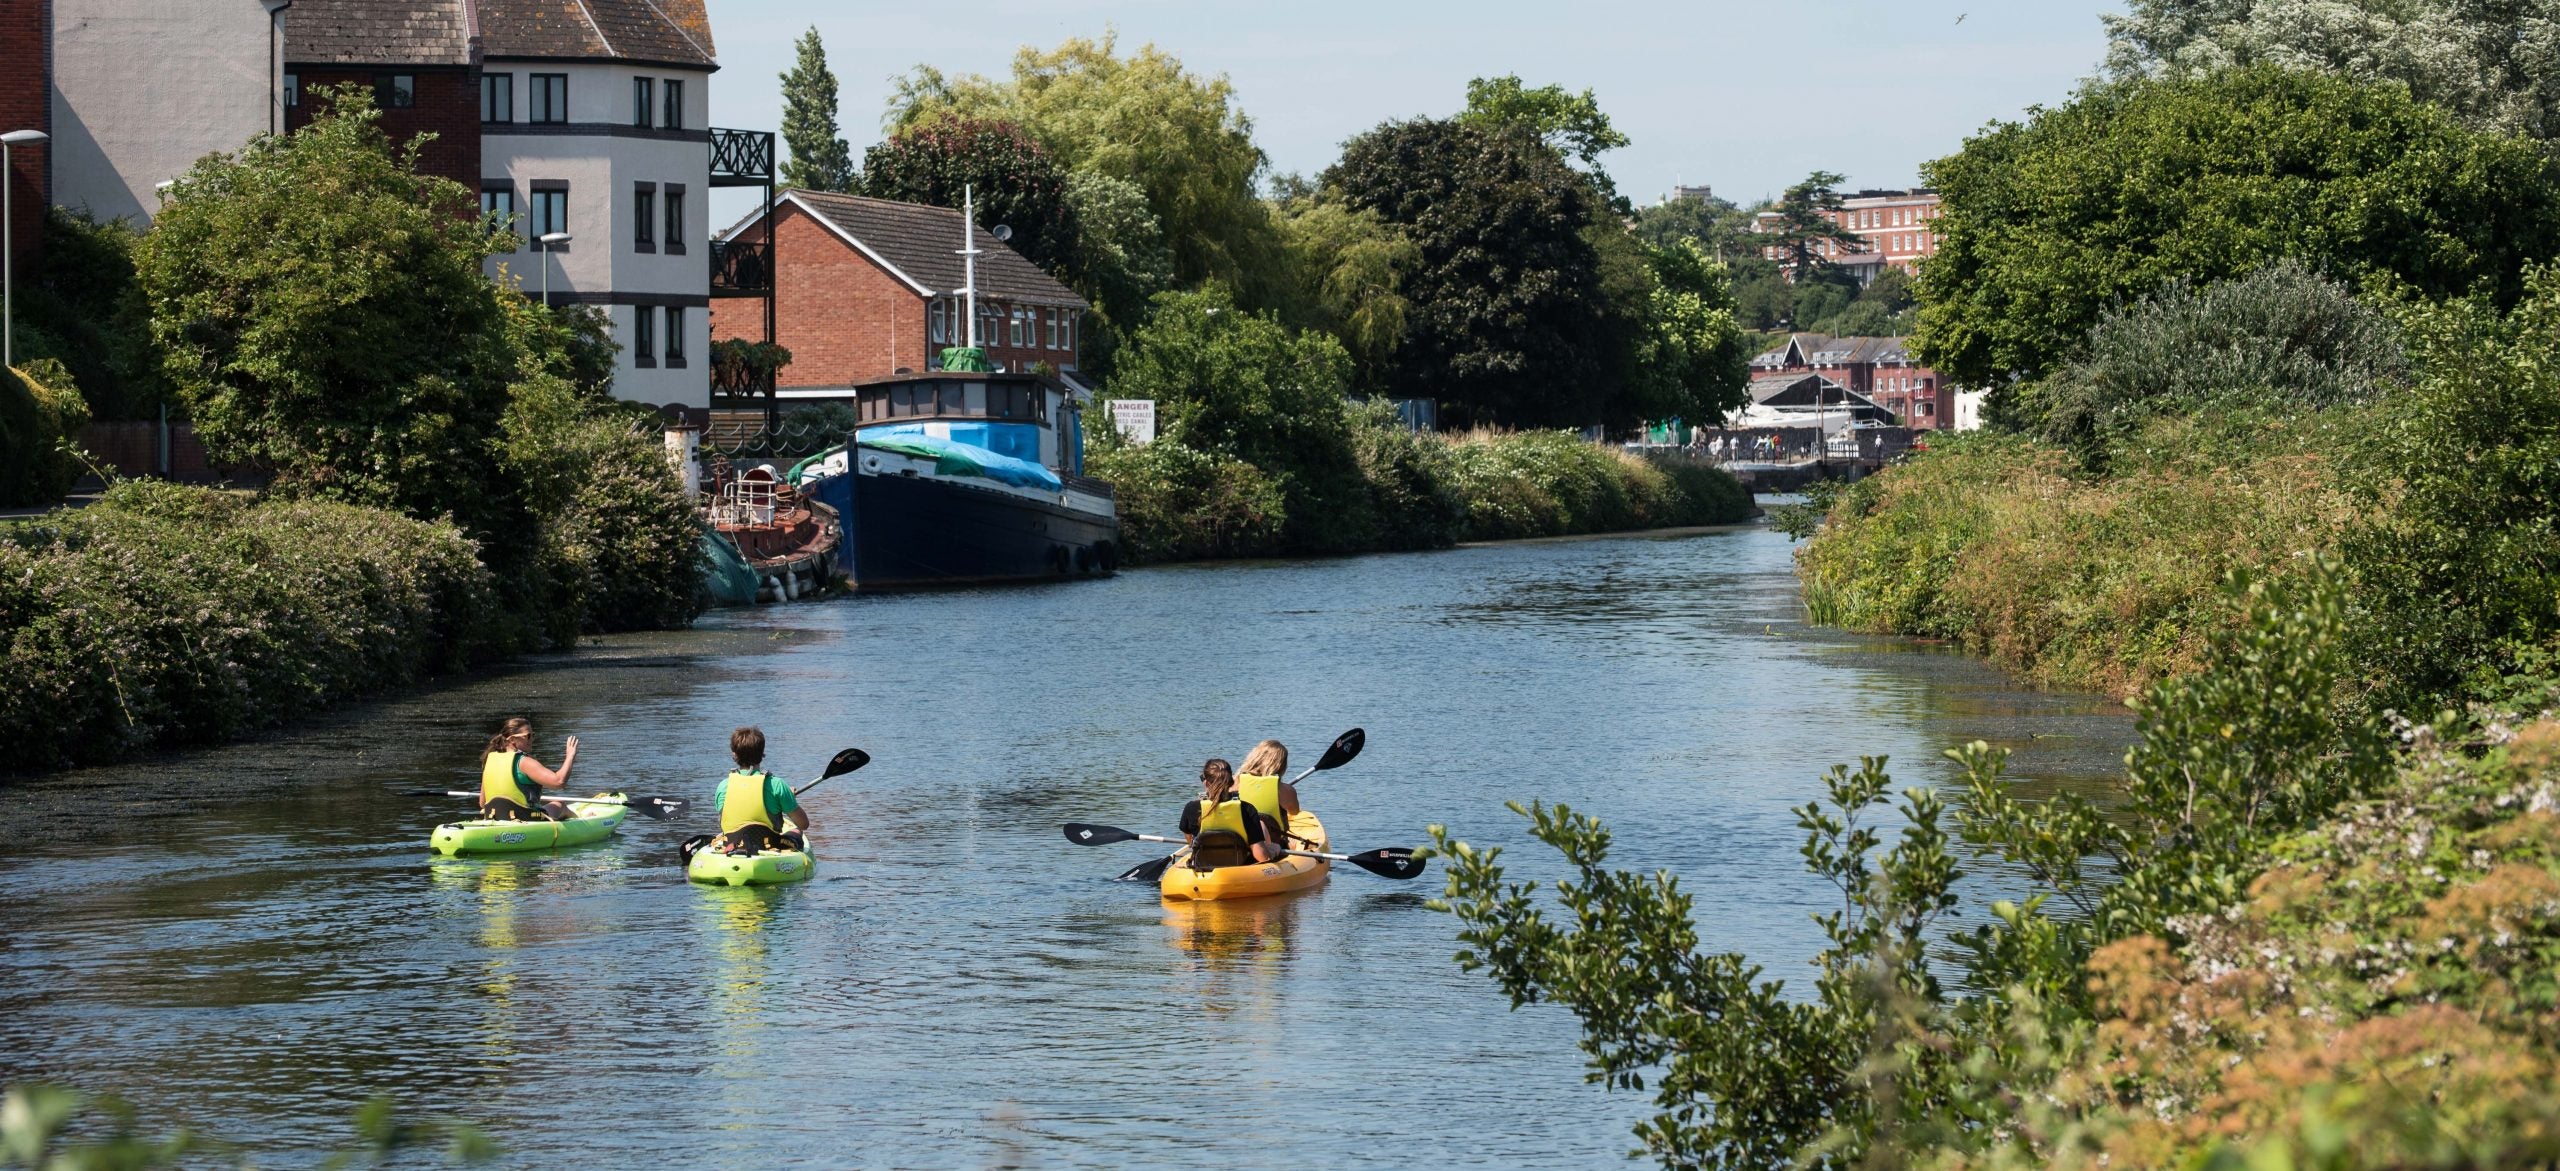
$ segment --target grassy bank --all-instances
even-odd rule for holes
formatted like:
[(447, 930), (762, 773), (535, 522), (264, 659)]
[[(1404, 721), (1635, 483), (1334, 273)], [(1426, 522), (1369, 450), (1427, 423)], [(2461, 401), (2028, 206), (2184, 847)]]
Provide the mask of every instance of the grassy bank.
[[(1836, 493), (1827, 525), (1799, 552), (1799, 566), (1810, 615), (1825, 625), (1950, 640), (2040, 683), (2130, 695), (2151, 681), (2197, 667), (2209, 625), (2228, 612), (2211, 601), (2216, 582), (2234, 566), (2282, 570), (2304, 552), (2337, 548), (2356, 508), (2336, 479), (2336, 456), (2295, 446), (2231, 461), (2200, 453), (2155, 460), (2133, 474), (2087, 476), (2069, 451), (2022, 437), (1970, 434), (1934, 441), (1928, 452)], [(2162, 451), (2191, 450), (2163, 432)]]
[(1585, 441), (1568, 432), (1412, 433), (1386, 419), (1360, 417), (1349, 435), (1350, 466), (1311, 486), (1301, 473), (1273, 473), (1240, 457), (1200, 451), (1170, 439), (1143, 446), (1112, 444), (1094, 451), (1088, 470), (1115, 483), (1126, 542), (1135, 558), (1144, 561), (1314, 553), (1331, 554), (1438, 548), (1461, 542), (1740, 522), (1755, 514), (1750, 494), (1729, 473), (1689, 460), (1644, 457)]

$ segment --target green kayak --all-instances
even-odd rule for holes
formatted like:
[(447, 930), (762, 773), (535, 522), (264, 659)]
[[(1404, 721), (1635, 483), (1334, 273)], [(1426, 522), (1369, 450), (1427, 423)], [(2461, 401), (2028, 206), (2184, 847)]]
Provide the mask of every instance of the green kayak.
[(766, 885), (807, 881), (813, 876), (814, 860), (812, 853), (804, 850), (769, 851), (750, 855), (727, 855), (709, 847), (693, 853), (687, 867), (687, 876), (692, 882), (731, 886)]
[[(429, 843), (433, 852), (448, 856), (534, 851), (592, 843), (611, 836), (628, 812), (622, 804), (581, 804), (569, 798), (575, 816), (565, 821), (510, 821), (475, 819), (437, 825)], [(622, 800), (627, 795), (616, 791), (597, 795)]]

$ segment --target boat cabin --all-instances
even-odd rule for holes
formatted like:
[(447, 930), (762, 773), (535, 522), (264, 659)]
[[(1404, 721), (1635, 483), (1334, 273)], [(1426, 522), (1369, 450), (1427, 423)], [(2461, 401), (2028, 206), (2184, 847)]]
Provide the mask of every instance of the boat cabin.
[(1082, 454), (1080, 420), (1069, 392), (1063, 385), (1036, 374), (936, 371), (897, 376), (855, 387), (858, 432), (916, 433), (977, 446), (1008, 456), (1035, 462), (1062, 473), (1081, 474)]

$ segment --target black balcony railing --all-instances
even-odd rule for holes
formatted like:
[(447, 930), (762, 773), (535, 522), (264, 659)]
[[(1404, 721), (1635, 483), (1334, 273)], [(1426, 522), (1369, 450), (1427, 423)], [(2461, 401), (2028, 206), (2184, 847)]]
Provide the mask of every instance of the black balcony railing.
[(709, 184), (714, 187), (769, 186), (775, 180), (775, 133), (712, 128), (710, 132), (712, 153)]
[(772, 253), (769, 241), (758, 239), (714, 240), (711, 245), (709, 291), (712, 296), (740, 296), (765, 295), (773, 289)]

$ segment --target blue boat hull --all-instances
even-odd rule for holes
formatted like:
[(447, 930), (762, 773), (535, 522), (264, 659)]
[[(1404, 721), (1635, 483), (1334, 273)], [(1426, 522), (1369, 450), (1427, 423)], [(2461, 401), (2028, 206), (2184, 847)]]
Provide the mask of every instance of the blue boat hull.
[(1108, 572), (1117, 563), (1118, 521), (950, 478), (847, 473), (821, 478), (803, 489), (836, 509), (844, 525), (837, 558), (844, 577), (857, 590), (1004, 581), (1049, 580)]

